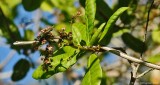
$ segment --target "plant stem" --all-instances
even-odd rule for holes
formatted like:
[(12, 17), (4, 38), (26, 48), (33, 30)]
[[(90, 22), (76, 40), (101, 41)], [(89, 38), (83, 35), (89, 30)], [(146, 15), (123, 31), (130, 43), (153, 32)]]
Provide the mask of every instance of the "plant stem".
[(131, 71), (131, 77), (129, 85), (134, 85), (134, 84), (136, 80), (137, 79), (133, 77), (133, 73)]
[[(85, 46), (77, 47), (79, 46), (74, 46), (72, 47), (78, 48), (82, 50), (89, 50), (94, 51), (92, 50), (96, 51), (107, 51), (119, 56), (128, 60), (133, 61), (131, 62), (142, 64), (150, 68), (151, 68), (155, 69), (160, 70), (160, 65), (153, 64), (149, 62), (139, 59), (136, 58), (132, 56), (127, 55), (127, 54), (122, 52), (119, 50), (114, 49), (106, 46), (102, 47), (98, 46), (90, 46), (92, 47)], [(17, 45), (23, 45), (32, 44), (36, 42), (39, 42), (37, 41), (16, 41), (16, 42), (12, 44)], [(99, 50), (97, 50), (97, 47), (100, 47)]]
[(27, 45), (35, 43), (38, 43), (40, 41), (17, 41), (12, 44), (14, 45)]

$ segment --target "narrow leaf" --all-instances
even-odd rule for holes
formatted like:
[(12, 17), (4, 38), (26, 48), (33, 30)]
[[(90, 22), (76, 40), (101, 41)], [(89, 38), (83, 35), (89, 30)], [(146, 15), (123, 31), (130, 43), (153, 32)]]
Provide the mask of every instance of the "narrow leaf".
[(93, 29), (95, 16), (96, 10), (96, 2), (95, 1), (97, 0), (86, 0), (86, 4), (84, 5), (86, 5), (85, 10), (85, 14), (88, 20), (87, 23), (88, 23), (88, 27), (89, 31)]
[(89, 58), (87, 66), (87, 71), (82, 81), (82, 85), (100, 85), (102, 76), (102, 68), (101, 70), (100, 62), (98, 58), (95, 54), (92, 54)]
[(108, 36), (110, 35), (109, 30), (111, 30), (111, 29), (115, 23), (116, 21), (123, 12), (129, 8), (127, 7), (122, 7), (118, 9), (109, 19), (106, 26), (105, 27), (105, 28), (100, 38), (99, 42), (103, 39), (105, 35), (109, 35)]
[(101, 31), (105, 25), (105, 23), (102, 23), (98, 29), (96, 30), (91, 39), (90, 45), (91, 43), (91, 45), (94, 44), (94, 43), (97, 39)]
[(96, 0), (86, 0), (85, 7), (85, 11), (86, 21), (87, 29), (86, 30), (87, 34), (86, 35), (88, 44), (87, 42), (87, 46), (88, 45), (90, 41), (91, 35), (90, 35), (94, 26), (94, 22), (96, 10)]

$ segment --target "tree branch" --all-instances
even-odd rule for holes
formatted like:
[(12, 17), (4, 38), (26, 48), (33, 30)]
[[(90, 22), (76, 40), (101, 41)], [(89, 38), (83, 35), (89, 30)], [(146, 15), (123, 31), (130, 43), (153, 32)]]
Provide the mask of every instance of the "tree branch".
[(12, 44), (14, 45), (27, 45), (37, 43), (40, 41), (17, 41)]
[[(137, 77), (137, 73), (140, 66), (141, 65), (134, 62), (132, 63), (131, 64), (132, 70), (131, 75), (130, 84), (128, 85), (134, 85), (135, 82)], [(140, 59), (141, 59), (141, 58), (140, 57)]]
[(139, 78), (143, 76), (149, 72), (155, 69), (151, 68), (147, 70), (142, 73), (135, 78)]
[(153, 64), (149, 62), (139, 59), (136, 58), (132, 56), (130, 56), (118, 50), (108, 47), (101, 47), (101, 49), (108, 51), (121, 57), (136, 63), (142, 64), (148, 67), (155, 69), (160, 70), (160, 65)]
[(134, 77), (133, 72), (131, 72), (131, 77), (129, 85), (134, 85), (134, 84), (136, 80), (135, 76), (134, 78), (133, 75)]
[[(78, 48), (84, 50), (92, 50), (92, 52), (95, 48), (95, 51), (100, 51), (101, 50), (110, 52), (121, 57), (136, 63), (142, 64), (148, 67), (155, 69), (160, 70), (160, 65), (153, 64), (149, 62), (139, 59), (136, 58), (132, 56), (127, 55), (127, 54), (122, 52), (119, 50), (114, 49), (109, 47), (103, 46), (105, 47), (95, 46), (90, 47), (86, 46), (81, 46), (83, 47), (76, 47)], [(37, 41), (16, 41), (16, 42), (12, 44), (17, 45), (21, 45), (32, 44), (36, 42), (39, 42)], [(99, 47), (99, 50), (96, 49)], [(57, 38), (56, 42), (58, 40)], [(73, 46), (75, 47), (77, 46)]]
[[(135, 65), (137, 63), (132, 62), (134, 63), (131, 63), (131, 66), (133, 70), (132, 69), (131, 76), (130, 85), (134, 85), (134, 84), (136, 80), (136, 79), (141, 77), (153, 69), (151, 68), (148, 70), (137, 76), (137, 73), (139, 68), (141, 64)], [(147, 32), (149, 20), (149, 17), (152, 6), (154, 2), (154, 0), (152, 0), (150, 7), (148, 11), (147, 20), (145, 31), (144, 38), (144, 43), (146, 43)], [(140, 54), (140, 60), (144, 59), (142, 58), (143, 54), (143, 53), (142, 51)], [(143, 44), (143, 49), (145, 46), (145, 44)]]

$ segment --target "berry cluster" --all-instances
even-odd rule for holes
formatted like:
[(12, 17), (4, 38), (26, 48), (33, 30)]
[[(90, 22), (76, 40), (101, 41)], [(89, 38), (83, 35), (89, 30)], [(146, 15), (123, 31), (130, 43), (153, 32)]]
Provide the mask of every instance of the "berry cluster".
[[(59, 36), (54, 36), (51, 31), (52, 31), (52, 27), (47, 27), (49, 28), (42, 29), (39, 33), (36, 39), (34, 40), (38, 41), (38, 42), (34, 44), (34, 45), (36, 49), (40, 48), (38, 47), (45, 44), (47, 44), (46, 47), (46, 48), (47, 49), (43, 50), (40, 51), (42, 56), (44, 56), (44, 57), (40, 59), (43, 61), (42, 69), (45, 71), (48, 71), (49, 66), (50, 68), (52, 67), (51, 62), (53, 62), (53, 61), (50, 57), (54, 56), (53, 55), (53, 49), (54, 51), (53, 47), (53, 43), (55, 43), (55, 42), (60, 46), (62, 46), (62, 43), (64, 46), (64, 42), (65, 40), (70, 41), (72, 40), (72, 34), (70, 31), (69, 33), (65, 32), (65, 28), (61, 28), (63, 29), (57, 33), (59, 33)], [(55, 41), (56, 40), (58, 41)]]
[(62, 28), (61, 32), (60, 30), (59, 33), (60, 37), (62, 40), (66, 39), (70, 41), (71, 39), (72, 41), (72, 32), (67, 33), (65, 32), (65, 28)]
[(72, 17), (70, 23), (72, 24), (77, 17), (81, 16), (81, 11), (79, 11), (73, 16)]
[(39, 46), (47, 43), (47, 40), (49, 43), (51, 38), (52, 40), (54, 37), (51, 31), (52, 31), (53, 28), (52, 27), (48, 27), (46, 28), (41, 30), (38, 35), (36, 39), (34, 40), (39, 41), (37, 44)]
[(54, 39), (54, 37), (51, 31), (52, 31), (53, 28), (52, 27), (48, 27), (46, 28), (41, 30), (38, 35), (36, 39), (34, 40), (38, 41), (38, 42), (34, 44), (35, 49), (36, 49), (40, 48), (38, 47), (45, 44), (47, 44), (46, 47), (46, 48), (47, 49), (43, 50), (40, 51), (42, 56), (44, 56), (44, 57), (40, 59), (44, 62), (43, 63), (42, 67), (44, 71), (48, 71), (48, 67), (52, 67), (51, 64), (52, 60), (48, 58), (52, 56), (53, 52), (53, 50), (54, 50), (52, 45), (51, 44), (51, 39)]

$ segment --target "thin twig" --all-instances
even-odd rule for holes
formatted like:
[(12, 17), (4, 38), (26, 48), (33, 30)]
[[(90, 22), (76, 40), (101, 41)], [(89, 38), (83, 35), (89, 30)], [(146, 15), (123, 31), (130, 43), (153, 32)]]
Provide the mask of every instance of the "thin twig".
[[(134, 84), (137, 78), (140, 78), (142, 76), (145, 75), (148, 71), (150, 71), (150, 70), (148, 70), (143, 73), (137, 77), (137, 73), (140, 66), (140, 64), (137, 65), (135, 65), (135, 63), (134, 62), (131, 65), (133, 70), (132, 70), (132, 72), (131, 72), (131, 80), (130, 80), (130, 85), (134, 85)], [(148, 10), (148, 15), (147, 15), (147, 23), (146, 23), (145, 34), (144, 34), (144, 43), (146, 43), (146, 37), (147, 37), (148, 22), (149, 23), (149, 15), (150, 15), (150, 11), (151, 11), (152, 6), (154, 2), (154, 0), (152, 0), (149, 10)], [(143, 57), (143, 52), (140, 53), (140, 58), (142, 60), (143, 58), (142, 57)], [(145, 46), (143, 46), (144, 48)], [(144, 44), (145, 45), (145, 44)]]
[[(30, 45), (36, 43), (40, 42), (38, 41), (36, 41), (32, 40), (34, 41), (17, 41), (12, 44), (14, 45), (18, 45), (16, 46), (21, 45)], [(55, 36), (53, 40), (55, 42), (57, 42), (61, 39), (57, 36)]]
[(137, 76), (136, 78), (139, 78), (143, 76), (149, 72), (155, 69), (151, 68), (147, 70)]
[(152, 0), (150, 7), (148, 11), (147, 20), (145, 31), (144, 41), (145, 43), (146, 39), (148, 28), (149, 18), (151, 9), (153, 5), (154, 1), (155, 0)]
[[(147, 14), (147, 22), (146, 21), (145, 34), (144, 34), (144, 41), (143, 42), (146, 43), (146, 39), (147, 39), (147, 33), (148, 33), (148, 23), (149, 23), (149, 16), (150, 16), (150, 12), (153, 5), (154, 4), (154, 0), (152, 0), (151, 4), (148, 11), (148, 14)], [(143, 52), (140, 54), (142, 56), (140, 57), (142, 60)], [(145, 47), (145, 46), (142, 46)], [(144, 45), (145, 45), (145, 44)]]
[(40, 42), (38, 41), (17, 41), (12, 44), (14, 45), (28, 45)]

